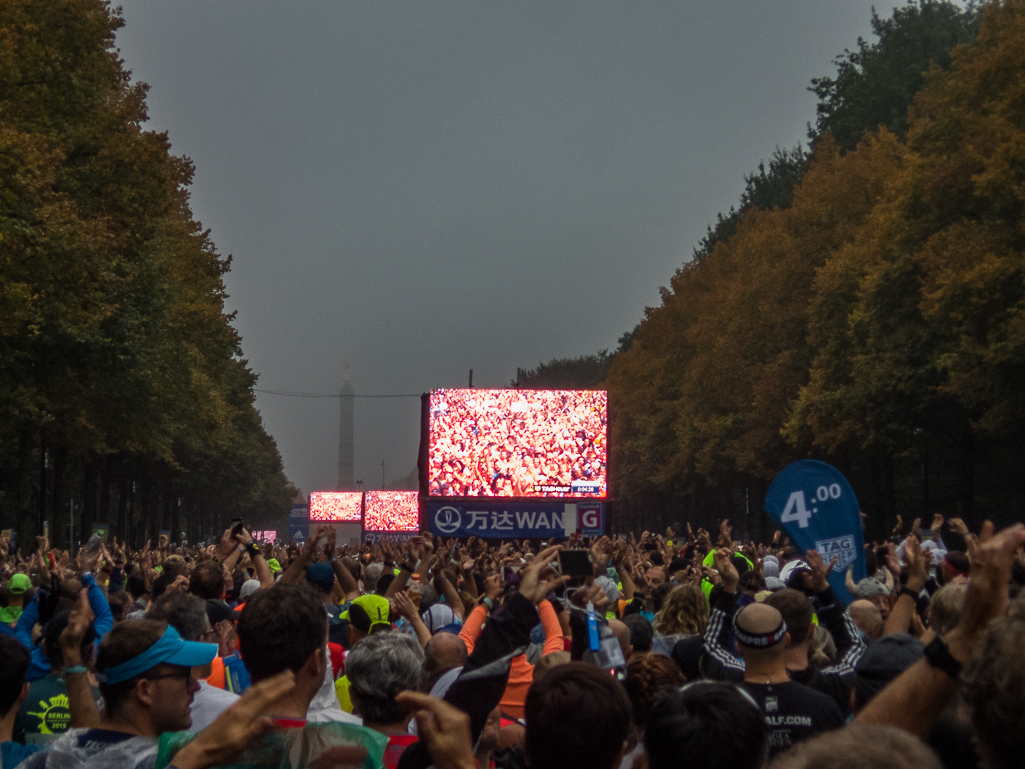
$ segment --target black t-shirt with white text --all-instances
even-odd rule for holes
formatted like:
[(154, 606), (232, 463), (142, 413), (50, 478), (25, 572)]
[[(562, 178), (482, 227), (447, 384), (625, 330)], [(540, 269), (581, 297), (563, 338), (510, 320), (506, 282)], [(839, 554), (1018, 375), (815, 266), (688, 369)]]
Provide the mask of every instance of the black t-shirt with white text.
[(830, 697), (801, 684), (792, 681), (772, 684), (761, 684), (744, 681), (739, 683), (754, 699), (763, 713), (770, 728), (770, 755), (775, 755), (801, 740), (844, 725), (844, 717), (834, 700)]

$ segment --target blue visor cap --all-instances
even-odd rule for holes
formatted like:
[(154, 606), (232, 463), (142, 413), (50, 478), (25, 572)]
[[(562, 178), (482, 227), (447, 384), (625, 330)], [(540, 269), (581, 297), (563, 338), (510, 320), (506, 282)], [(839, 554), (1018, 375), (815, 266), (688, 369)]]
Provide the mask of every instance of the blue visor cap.
[(98, 680), (109, 685), (119, 683), (135, 677), (161, 664), (166, 664), (184, 667), (193, 667), (205, 665), (211, 662), (218, 650), (217, 645), (183, 640), (174, 627), (168, 626), (162, 637), (142, 654), (124, 663), (109, 668), (101, 674), (97, 674)]

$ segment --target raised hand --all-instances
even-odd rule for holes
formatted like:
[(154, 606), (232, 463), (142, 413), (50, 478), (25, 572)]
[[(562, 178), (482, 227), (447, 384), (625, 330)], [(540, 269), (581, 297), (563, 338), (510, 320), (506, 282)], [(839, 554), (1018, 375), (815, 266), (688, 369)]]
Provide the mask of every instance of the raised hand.
[(474, 769), (475, 763), (471, 739), (470, 718), (465, 712), (438, 698), (411, 691), (399, 693), (395, 701), (409, 712), (415, 713), (419, 733), (427, 745), (433, 765), (440, 769)]
[(173, 757), (172, 764), (179, 769), (203, 769), (216, 765), (237, 763), (239, 757), (251, 743), (274, 728), (274, 721), (266, 713), (275, 703), (295, 688), (295, 673), (287, 670), (251, 686), (239, 699)]
[(969, 529), (962, 519), (958, 518), (952, 518), (950, 521), (950, 530), (955, 533), (963, 537), (969, 534)]
[(947, 638), (951, 654), (962, 661), (968, 658), (976, 640), (985, 629), (990, 620), (1003, 615), (1009, 599), (1008, 586), (1016, 551), (1025, 543), (1025, 526), (1019, 523), (996, 533), (992, 523), (986, 520), (977, 541), (969, 541), (969, 555), (971, 562), (971, 571), (964, 606), (958, 626)]
[(732, 547), (732, 540), (731, 536), (733, 527), (729, 525), (729, 519), (724, 519), (720, 525), (720, 532), (716, 547)]
[(395, 594), (392, 598), (395, 610), (402, 617), (409, 619), (416, 613), (416, 607), (406, 591), (402, 591)]
[(77, 598), (76, 608), (70, 612), (67, 625), (61, 633), (59, 640), (63, 654), (63, 661), (66, 666), (82, 665), (81, 650), (82, 641), (88, 629), (93, 616), (88, 597), (88, 589), (82, 587)]
[(492, 600), (498, 597), (501, 591), (501, 587), (500, 578), (496, 573), (484, 579), (484, 596)]
[(335, 557), (336, 545), (336, 538), (337, 534), (335, 529), (333, 526), (328, 528), (326, 535), (326, 543), (324, 547), (324, 555), (330, 560)]
[(735, 593), (739, 580), (739, 574), (736, 568), (731, 561), (732, 552), (727, 548), (721, 548), (716, 550), (713, 557), (715, 566), (722, 579), (725, 591), (729, 593)]
[(541, 553), (523, 570), (519, 590), (520, 594), (532, 601), (535, 605), (539, 603), (559, 584), (563, 583), (566, 578), (559, 576), (542, 582), (541, 575), (549, 566), (551, 560), (562, 547), (554, 545)]
[(827, 566), (818, 550), (810, 549), (805, 553), (805, 561), (811, 572), (805, 575), (805, 586), (817, 593), (821, 593), (829, 588), (828, 576), (839, 560), (835, 555)]
[(81, 561), (80, 573), (83, 575), (87, 573), (91, 573), (95, 568), (98, 561), (101, 555), (101, 550), (97, 548), (97, 550), (90, 552), (83, 550), (79, 553)]

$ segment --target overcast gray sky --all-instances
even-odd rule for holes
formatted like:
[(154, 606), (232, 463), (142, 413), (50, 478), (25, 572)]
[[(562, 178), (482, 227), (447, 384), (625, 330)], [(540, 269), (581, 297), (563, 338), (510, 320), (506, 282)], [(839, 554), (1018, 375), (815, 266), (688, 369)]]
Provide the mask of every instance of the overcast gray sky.
[[(118, 45), (135, 78), (149, 83), (150, 128), (169, 131), (173, 151), (196, 162), (192, 207), (222, 253), (235, 256), (227, 284), (246, 356), (267, 390), (337, 392), (343, 361), (352, 364), (357, 394), (394, 394), (465, 385), (471, 367), (475, 386), (507, 387), (518, 366), (615, 347), (619, 335), (632, 328), (717, 215), (737, 200), (746, 174), (779, 147), (803, 141), (816, 102), (807, 88), (812, 77), (833, 74), (832, 58), (870, 32), (871, 0), (717, 0), (713, 2), (393, 3), (126, 0)], [(337, 472), (338, 401), (258, 395), (258, 408), (280, 447), (288, 476), (305, 491), (334, 488)], [(418, 440), (418, 399), (356, 400), (356, 473), (368, 488), (380, 488), (382, 459), (389, 481), (414, 470)]]

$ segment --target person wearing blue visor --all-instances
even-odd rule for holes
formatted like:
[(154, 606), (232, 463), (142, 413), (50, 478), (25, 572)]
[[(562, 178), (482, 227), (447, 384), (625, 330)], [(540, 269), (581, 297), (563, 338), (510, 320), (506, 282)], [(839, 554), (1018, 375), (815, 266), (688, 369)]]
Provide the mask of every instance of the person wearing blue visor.
[[(188, 730), (191, 724), (190, 708), (199, 684), (193, 674), (193, 668), (209, 664), (218, 649), (216, 645), (183, 640), (173, 627), (153, 620), (136, 620), (117, 624), (102, 641), (97, 652), (95, 670), (104, 704), (102, 720), (95, 711), (90, 715), (98, 725), (92, 728), (70, 728), (44, 752), (35, 755), (24, 765), (25, 769), (113, 767), (139, 769), (153, 765), (157, 751), (158, 737), (165, 732)], [(88, 620), (69, 622), (68, 631), (73, 633), (88, 627)], [(66, 675), (85, 674), (85, 669), (72, 666), (64, 668)]]

